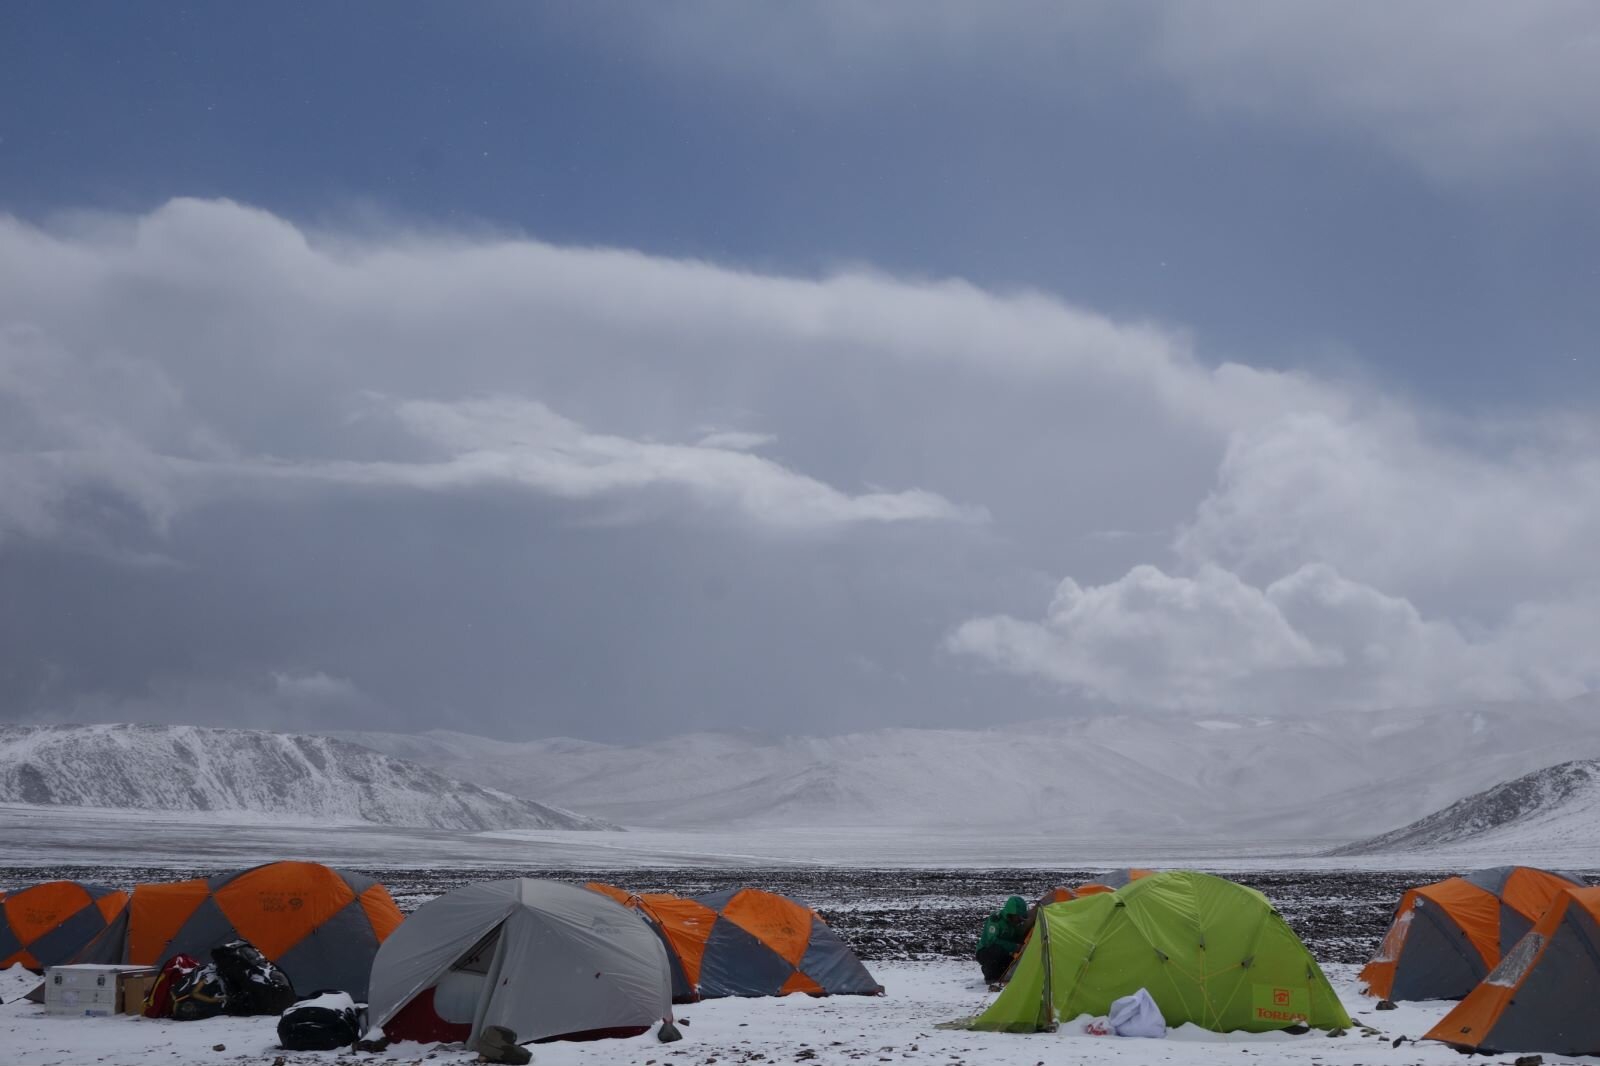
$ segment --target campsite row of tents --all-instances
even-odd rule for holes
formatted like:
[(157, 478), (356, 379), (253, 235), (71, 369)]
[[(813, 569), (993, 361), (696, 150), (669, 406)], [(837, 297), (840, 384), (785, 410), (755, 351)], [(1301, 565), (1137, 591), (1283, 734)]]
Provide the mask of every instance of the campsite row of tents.
[(813, 910), (785, 897), (749, 888), (690, 899), (664, 895), (637, 896), (608, 885), (575, 886), (527, 878), (469, 885), (427, 902), (407, 919), (382, 885), (362, 875), (305, 862), (279, 862), (210, 878), (137, 885), (128, 893), (67, 881), (48, 882), (0, 895), (0, 970), (18, 964), (36, 970), (73, 961), (156, 965), (180, 952), (204, 958), (217, 946), (239, 938), (252, 943), (302, 991), (340, 989), (369, 1002), (369, 1023), (391, 1039), (472, 1041), (490, 1025), (511, 1028), (523, 1041), (637, 1034), (671, 1017), (671, 1004), (721, 996), (875, 994), (882, 991), (858, 959)]
[[(155, 964), (178, 952), (202, 955), (229, 939), (249, 939), (302, 990), (339, 987), (369, 1001), (369, 1021), (392, 1039), (472, 1040), (489, 1025), (505, 1025), (526, 1040), (634, 1034), (670, 1017), (672, 1003), (721, 996), (875, 994), (883, 989), (814, 911), (785, 897), (749, 888), (690, 898), (524, 879), (468, 885), (431, 901), (405, 919), (381, 883), (315, 864), (284, 862), (205, 879), (135, 886), (128, 894), (73, 882), (52, 882), (0, 896), (0, 969), (18, 963), (36, 969), (67, 961)], [(1346, 1027), (1351, 1021), (1311, 953), (1259, 892), (1218, 877), (1189, 871), (1130, 870), (1045, 894), (1004, 990), (986, 1011), (959, 1024), (984, 1031), (1035, 1032), (1082, 1014), (1104, 1015), (1112, 1001), (1143, 987), (1171, 1026), (1190, 1022), (1216, 1031)], [(1572, 876), (1507, 866), (1407, 890), (1376, 954), (1360, 975), (1369, 995), (1392, 999), (1461, 999), (1427, 1036), (1467, 1050), (1600, 1053), (1600, 1016), (1591, 1007), (1600, 985), (1600, 892)]]

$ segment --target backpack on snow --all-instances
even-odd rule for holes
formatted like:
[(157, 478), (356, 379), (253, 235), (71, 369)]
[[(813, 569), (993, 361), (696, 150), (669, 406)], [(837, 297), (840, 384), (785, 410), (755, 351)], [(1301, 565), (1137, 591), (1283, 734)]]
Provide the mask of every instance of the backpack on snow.
[(227, 1008), (229, 1000), (227, 989), (214, 964), (209, 964), (195, 968), (172, 986), (171, 1018), (182, 1021), (198, 1020), (215, 1016), (224, 1012)]
[(175, 989), (202, 966), (192, 955), (180, 953), (172, 957), (165, 962), (145, 997), (142, 1013), (145, 1018), (172, 1018)]
[(341, 991), (323, 990), (293, 1004), (281, 1015), (277, 1029), (280, 1046), (289, 1051), (332, 1050), (353, 1045), (361, 1034), (361, 1014), (350, 995)]
[(294, 1003), (296, 998), (289, 978), (266, 958), (261, 951), (244, 940), (236, 940), (215, 948), (211, 952), (213, 962), (226, 990), (226, 1004), (228, 1013), (236, 1015), (277, 1015)]

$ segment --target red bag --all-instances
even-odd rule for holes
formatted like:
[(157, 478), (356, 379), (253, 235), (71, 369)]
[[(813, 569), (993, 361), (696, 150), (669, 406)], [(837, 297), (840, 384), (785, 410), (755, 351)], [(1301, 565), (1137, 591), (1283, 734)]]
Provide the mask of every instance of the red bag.
[(173, 989), (201, 967), (199, 960), (187, 954), (179, 953), (166, 961), (146, 997), (142, 1012), (143, 1016), (150, 1018), (171, 1018), (173, 1009)]

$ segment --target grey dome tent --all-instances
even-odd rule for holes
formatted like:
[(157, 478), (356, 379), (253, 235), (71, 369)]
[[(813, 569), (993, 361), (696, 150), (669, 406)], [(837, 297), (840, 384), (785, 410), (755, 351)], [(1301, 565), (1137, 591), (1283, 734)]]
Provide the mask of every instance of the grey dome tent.
[(513, 1030), (522, 1042), (638, 1035), (671, 1015), (671, 973), (666, 951), (657, 935), (640, 916), (604, 896), (562, 883), (528, 878), (467, 885), (422, 905), (380, 946), (371, 971), (369, 1021), (390, 1040), (461, 1041), (474, 1045), (487, 1026), (502, 1026)]

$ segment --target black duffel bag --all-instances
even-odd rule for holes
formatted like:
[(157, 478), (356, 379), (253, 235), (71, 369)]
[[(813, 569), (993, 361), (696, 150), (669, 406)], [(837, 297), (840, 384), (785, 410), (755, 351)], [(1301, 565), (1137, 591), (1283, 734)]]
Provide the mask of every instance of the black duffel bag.
[(277, 1028), (280, 1047), (292, 1051), (309, 1051), (332, 1050), (353, 1045), (361, 1034), (361, 1012), (348, 994), (340, 991), (327, 990), (295, 1003), (282, 1013)]

